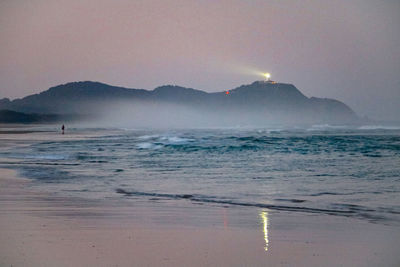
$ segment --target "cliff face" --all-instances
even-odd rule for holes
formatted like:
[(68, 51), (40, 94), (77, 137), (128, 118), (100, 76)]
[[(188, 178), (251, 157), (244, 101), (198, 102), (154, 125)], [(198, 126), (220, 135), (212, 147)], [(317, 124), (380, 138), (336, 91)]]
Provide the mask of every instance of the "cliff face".
[(0, 109), (7, 109), (21, 112), (36, 113), (69, 114), (89, 114), (106, 113), (111, 107), (110, 103), (123, 103), (151, 105), (166, 104), (190, 108), (199, 112), (214, 113), (219, 116), (225, 112), (229, 112), (242, 121), (251, 120), (256, 117), (258, 121), (276, 119), (280, 121), (295, 122), (300, 120), (306, 122), (349, 122), (357, 119), (356, 114), (346, 105), (338, 100), (317, 98), (313, 97), (309, 98), (304, 95), (292, 84), (277, 83), (258, 81), (229, 90), (229, 95), (225, 92), (209, 93), (194, 89), (168, 85), (159, 87), (151, 91), (140, 89), (131, 89), (112, 86), (102, 83), (88, 82), (75, 82), (57, 86), (40, 93), (11, 101), (7, 99), (0, 99)]

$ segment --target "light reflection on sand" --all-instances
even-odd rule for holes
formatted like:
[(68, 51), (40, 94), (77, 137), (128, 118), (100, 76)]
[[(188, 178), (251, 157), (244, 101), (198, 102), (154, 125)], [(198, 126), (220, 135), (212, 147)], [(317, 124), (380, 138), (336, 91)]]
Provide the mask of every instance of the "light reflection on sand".
[(263, 225), (263, 229), (265, 245), (264, 247), (265, 251), (268, 251), (269, 247), (268, 230), (268, 212), (264, 211), (261, 211), (260, 214), (260, 216), (262, 220)]

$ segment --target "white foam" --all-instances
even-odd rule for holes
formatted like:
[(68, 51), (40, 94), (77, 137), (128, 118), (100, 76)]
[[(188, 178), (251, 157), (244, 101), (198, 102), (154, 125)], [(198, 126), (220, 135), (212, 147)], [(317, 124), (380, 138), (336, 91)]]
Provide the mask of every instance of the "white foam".
[(40, 155), (40, 154), (38, 155), (27, 155), (23, 156), (23, 158), (28, 159), (35, 159), (52, 160), (63, 160), (67, 159), (67, 156), (54, 154), (44, 154)]
[(186, 143), (194, 140), (191, 139), (178, 137), (176, 136), (171, 136), (173, 137), (168, 137), (168, 142), (172, 143), (173, 144), (174, 144)]
[(156, 138), (160, 136), (158, 135), (142, 135), (144, 136), (139, 136), (138, 139), (142, 140), (146, 140)]
[(142, 142), (144, 143), (138, 143), (137, 146), (139, 149), (159, 149), (163, 147), (160, 145), (155, 144), (147, 142)]
[(160, 141), (166, 144), (183, 144), (194, 141), (193, 139), (178, 137), (180, 136), (171, 136), (167, 135), (159, 138)]
[(349, 127), (345, 126), (339, 125), (321, 124), (318, 124), (316, 125), (312, 125), (311, 128), (307, 129), (309, 131), (317, 131), (324, 130), (341, 129), (345, 129)]
[(357, 129), (364, 130), (376, 130), (380, 129), (385, 130), (400, 130), (400, 126), (389, 126), (373, 125), (365, 125), (360, 127)]

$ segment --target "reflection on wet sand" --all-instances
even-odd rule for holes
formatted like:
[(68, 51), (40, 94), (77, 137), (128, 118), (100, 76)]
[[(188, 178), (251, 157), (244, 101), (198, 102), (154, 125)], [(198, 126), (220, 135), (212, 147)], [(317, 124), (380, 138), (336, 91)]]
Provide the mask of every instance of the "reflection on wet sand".
[(261, 211), (260, 214), (260, 216), (262, 220), (263, 225), (263, 229), (265, 245), (264, 247), (265, 251), (268, 251), (269, 246), (268, 233), (268, 212), (264, 211)]

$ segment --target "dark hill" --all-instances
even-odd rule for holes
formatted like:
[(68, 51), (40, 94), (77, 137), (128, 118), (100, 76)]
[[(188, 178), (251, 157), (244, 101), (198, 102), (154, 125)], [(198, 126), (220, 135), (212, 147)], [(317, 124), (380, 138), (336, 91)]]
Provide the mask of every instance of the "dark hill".
[(69, 83), (53, 87), (43, 92), (11, 101), (7, 99), (0, 99), (0, 109), (6, 109), (15, 111), (32, 113), (73, 114), (93, 115), (101, 111), (106, 112), (111, 103), (150, 104), (165, 103), (192, 108), (198, 111), (220, 114), (227, 111), (233, 112), (245, 122), (247, 116), (255, 116), (261, 121), (265, 118), (288, 121), (323, 122), (348, 122), (357, 120), (355, 113), (346, 105), (338, 100), (317, 98), (313, 97), (309, 98), (300, 92), (294, 85), (290, 84), (259, 81), (230, 90), (228, 95), (226, 92), (208, 93), (200, 90), (170, 85), (158, 87), (151, 91), (142, 89), (132, 89), (121, 87), (111, 86), (103, 83), (86, 81)]
[(60, 115), (48, 114), (27, 114), (25, 113), (8, 110), (0, 110), (0, 123), (50, 123), (55, 122), (59, 120), (61, 116)]
[(207, 98), (208, 94), (206, 92), (199, 90), (177, 86), (169, 85), (161, 86), (156, 88), (150, 92), (152, 99), (157, 100), (170, 102), (177, 103), (199, 103)]

